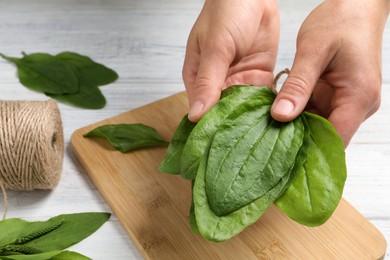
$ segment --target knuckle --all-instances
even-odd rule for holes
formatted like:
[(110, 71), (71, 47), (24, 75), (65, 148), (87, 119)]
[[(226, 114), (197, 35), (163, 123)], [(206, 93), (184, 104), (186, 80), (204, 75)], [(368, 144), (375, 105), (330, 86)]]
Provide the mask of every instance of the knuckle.
[(226, 63), (230, 63), (236, 54), (236, 46), (234, 38), (231, 34), (227, 33), (215, 32), (213, 31), (209, 37), (205, 37), (200, 49), (200, 54), (202, 55), (213, 56), (220, 60), (224, 61)]
[(382, 77), (380, 72), (376, 73), (374, 73), (362, 74), (356, 78), (356, 82), (357, 86), (361, 86), (360, 88), (363, 93), (364, 99), (365, 100), (371, 104), (380, 102), (381, 97), (381, 93)]
[(312, 59), (320, 58), (329, 53), (331, 49), (335, 47), (332, 44), (316, 33), (312, 33), (308, 34), (302, 33), (304, 34), (299, 35), (297, 39), (297, 45), (298, 49), (297, 51), (302, 55), (304, 55), (311, 58)]
[(196, 80), (196, 84), (194, 86), (195, 89), (199, 91), (212, 87), (213, 87), (213, 80), (207, 76), (198, 76)]
[(292, 96), (298, 96), (305, 97), (310, 95), (310, 90), (309, 83), (305, 80), (301, 78), (294, 76), (289, 76), (286, 80), (282, 89), (284, 93), (288, 94)]
[(234, 57), (235, 49), (229, 45), (223, 43), (219, 44), (215, 44), (212, 48), (210, 48), (212, 51), (213, 52), (209, 54), (215, 56), (216, 58), (222, 61), (227, 64), (230, 64), (232, 61)]
[(376, 73), (370, 72), (372, 73), (361, 73), (355, 76), (355, 80), (352, 84), (360, 90), (356, 93), (359, 93), (358, 99), (363, 109), (367, 111), (366, 119), (372, 115), (379, 110), (381, 103), (381, 95), (382, 75), (379, 69)]
[[(375, 87), (373, 87), (371, 94), (371, 98), (373, 102), (371, 104), (371, 108), (372, 114), (378, 111), (380, 107), (381, 103), (381, 84), (376, 84)], [(378, 81), (381, 82), (381, 79)]]
[(381, 103), (381, 98), (379, 97), (373, 105), (371, 110), (372, 112), (372, 114), (378, 111), (380, 107)]

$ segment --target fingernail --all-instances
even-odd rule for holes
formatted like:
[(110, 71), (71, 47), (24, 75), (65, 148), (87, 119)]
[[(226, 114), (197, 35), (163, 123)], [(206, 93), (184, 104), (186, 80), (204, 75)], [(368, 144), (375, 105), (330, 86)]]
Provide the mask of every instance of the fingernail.
[(285, 99), (280, 99), (276, 104), (273, 109), (273, 112), (279, 114), (284, 115), (288, 115), (292, 113), (295, 107), (293, 103), (289, 100)]
[(201, 112), (203, 108), (204, 105), (203, 104), (201, 101), (196, 101), (191, 107), (189, 113), (189, 117), (191, 117), (195, 116)]

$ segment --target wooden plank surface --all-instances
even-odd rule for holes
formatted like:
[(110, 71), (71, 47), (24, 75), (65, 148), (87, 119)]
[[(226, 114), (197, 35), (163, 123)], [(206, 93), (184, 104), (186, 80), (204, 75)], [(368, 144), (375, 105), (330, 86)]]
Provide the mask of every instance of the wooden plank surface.
[(365, 218), (347, 202), (343, 199), (331, 219), (320, 227), (310, 228), (291, 221), (273, 206), (265, 213), (259, 221), (231, 240), (221, 243), (209, 242), (191, 232), (188, 220), (189, 207), (191, 199), (190, 183), (179, 176), (165, 174), (158, 172), (157, 167), (164, 155), (166, 148), (149, 148), (123, 154), (112, 149), (104, 140), (85, 138), (81, 135), (99, 125), (117, 123), (143, 123), (154, 127), (166, 140), (170, 139), (181, 118), (188, 109), (185, 93), (181, 93), (80, 129), (74, 132), (71, 141), (73, 149), (85, 169), (145, 258), (150, 259), (310, 259), (318, 257), (322, 259), (378, 259), (384, 257), (386, 250), (386, 242), (382, 234)]

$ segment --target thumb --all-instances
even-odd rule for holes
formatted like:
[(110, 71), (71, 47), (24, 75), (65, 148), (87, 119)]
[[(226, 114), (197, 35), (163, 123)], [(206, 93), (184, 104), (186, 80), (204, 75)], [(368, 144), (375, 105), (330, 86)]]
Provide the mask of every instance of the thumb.
[[(218, 102), (223, 88), (230, 64), (229, 57), (226, 57), (222, 51), (218, 51), (217, 48), (206, 48), (201, 52), (195, 80), (193, 84), (186, 84), (187, 92), (190, 105), (190, 110), (188, 116), (189, 120), (196, 122), (214, 105)], [(184, 64), (183, 71), (186, 71), (186, 63), (192, 58), (187, 56)]]
[(298, 47), (294, 62), (290, 72), (275, 100), (271, 108), (271, 116), (276, 120), (282, 122), (288, 122), (296, 118), (304, 109), (309, 99), (318, 80), (324, 69), (325, 59), (324, 55), (316, 51), (311, 51), (298, 45)]

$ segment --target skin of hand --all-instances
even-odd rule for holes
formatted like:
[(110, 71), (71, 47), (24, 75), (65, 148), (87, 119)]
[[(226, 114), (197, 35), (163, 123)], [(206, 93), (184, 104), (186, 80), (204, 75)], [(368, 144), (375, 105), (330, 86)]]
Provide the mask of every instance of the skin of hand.
[(231, 0), (207, 0), (189, 36), (183, 68), (183, 78), (187, 92), (190, 106), (189, 119), (195, 122), (199, 120), (207, 110), (211, 108), (219, 99), (222, 89), (235, 84), (271, 85), (273, 80), (273, 71), (275, 66), (279, 39), (279, 14), (276, 0), (247, 0), (243, 1)]
[(334, 125), (346, 147), (362, 122), (376, 112), (380, 105), (381, 82), (382, 78), (381, 71), (382, 39), (384, 28), (389, 12), (390, 0), (375, 0), (361, 1), (347, 0), (343, 1), (327, 0), (313, 10), (306, 19), (300, 29), (297, 40), (297, 50), (292, 68), (279, 93), (271, 109), (271, 114), (275, 120), (284, 122), (292, 120), (300, 114), (304, 109), (327, 118)]

